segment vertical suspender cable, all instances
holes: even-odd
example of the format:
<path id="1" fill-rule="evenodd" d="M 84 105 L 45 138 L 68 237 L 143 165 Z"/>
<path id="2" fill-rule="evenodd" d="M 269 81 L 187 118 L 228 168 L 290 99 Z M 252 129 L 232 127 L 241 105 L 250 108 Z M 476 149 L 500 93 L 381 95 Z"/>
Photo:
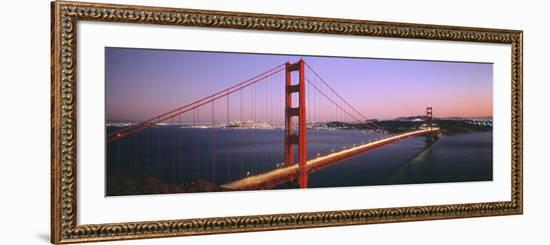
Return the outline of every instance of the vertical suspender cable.
<path id="1" fill-rule="evenodd" d="M 226 162 L 227 174 L 227 178 L 226 182 L 229 182 L 230 180 L 230 161 L 229 138 L 230 138 L 228 134 L 230 132 L 227 132 L 225 137 L 226 147 L 226 158 L 227 156 Z M 227 116 L 227 120 L 226 129 L 229 130 L 230 117 L 229 113 L 230 105 L 230 98 L 228 94 L 227 96 L 227 110 L 226 112 Z"/>
<path id="2" fill-rule="evenodd" d="M 211 114 L 211 130 L 210 128 L 211 134 L 211 154 L 212 178 L 212 182 L 214 185 L 215 181 L 215 148 L 214 144 L 215 138 L 215 102 L 214 100 L 211 104 L 211 109 L 212 107 Z"/>

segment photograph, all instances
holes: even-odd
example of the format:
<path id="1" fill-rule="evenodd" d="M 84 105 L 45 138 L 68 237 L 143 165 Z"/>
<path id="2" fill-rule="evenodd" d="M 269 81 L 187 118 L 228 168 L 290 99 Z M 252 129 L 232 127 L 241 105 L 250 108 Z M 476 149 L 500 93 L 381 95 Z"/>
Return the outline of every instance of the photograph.
<path id="1" fill-rule="evenodd" d="M 12 18 L 26 22 L 36 19 L 51 19 L 22 27 L 14 40 L 26 48 L 8 48 L 26 61 L 11 60 L 22 69 L 16 79 L 6 78 L 9 94 L 6 104 L 7 132 L 17 140 L 5 140 L 18 149 L 6 151 L 14 157 L 6 166 L 22 168 L 8 172 L 7 186 L 24 183 L 8 190 L 25 194 L 27 203 L 43 204 L 23 211 L 35 217 L 31 223 L 19 218 L 7 223 L 27 223 L 15 237 L 19 243 L 37 244 L 36 240 L 58 244 L 117 241 L 164 238 L 152 243 L 210 242 L 238 237 L 240 244 L 322 243 L 334 238 L 344 238 L 343 242 L 368 239 L 375 243 L 387 243 L 389 233 L 398 242 L 415 243 L 414 235 L 430 232 L 418 240 L 425 244 L 438 244 L 452 236 L 459 244 L 509 242 L 545 232 L 516 225 L 548 220 L 537 205 L 546 185 L 541 182 L 550 165 L 536 164 L 524 169 L 524 158 L 534 160 L 537 149 L 546 147 L 544 136 L 546 120 L 535 120 L 545 106 L 536 99 L 548 91 L 524 80 L 524 52 L 529 50 L 529 78 L 537 77 L 537 62 L 544 64 L 544 52 L 534 51 L 545 42 L 534 29 L 542 26 L 539 16 L 527 9 L 545 9 L 534 5 L 462 4 L 451 10 L 440 4 L 384 3 L 375 7 L 360 1 L 317 4 L 295 1 L 228 3 L 166 3 L 146 1 L 57 1 L 34 8 L 24 7 L 38 18 Z M 21 162 L 21 157 L 32 157 L 29 164 L 49 159 L 49 166 L 35 167 Z M 22 181 L 18 173 L 26 174 L 36 170 L 31 182 Z M 37 132 L 24 136 L 12 126 Z M 270 234 L 289 234 L 288 239 L 278 240 Z M 49 118 L 38 118 L 44 109 L 49 108 Z M 41 36 L 43 45 L 27 45 Z M 34 236 L 28 234 L 35 225 L 41 231 Z M 510 10 L 520 17 L 510 19 Z M 50 82 L 31 85 L 48 78 Z M 456 236 L 456 230 L 469 235 Z M 20 100 L 29 108 L 20 108 Z M 245 242 L 254 236 L 260 240 Z"/>
<path id="2" fill-rule="evenodd" d="M 439 183 L 493 181 L 493 63 L 431 60 L 391 59 L 380 57 L 342 57 L 309 55 L 131 48 L 127 47 L 105 47 L 105 196 L 117 196 L 254 190 L 268 190 Z"/>

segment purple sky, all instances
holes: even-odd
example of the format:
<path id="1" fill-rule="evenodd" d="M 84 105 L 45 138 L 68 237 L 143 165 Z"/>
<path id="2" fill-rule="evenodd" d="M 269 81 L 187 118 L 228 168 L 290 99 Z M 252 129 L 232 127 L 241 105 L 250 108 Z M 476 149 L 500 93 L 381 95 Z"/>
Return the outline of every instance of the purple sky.
<path id="1" fill-rule="evenodd" d="M 351 58 L 274 55 L 184 51 L 112 48 L 106 48 L 106 100 L 107 120 L 130 120 L 141 121 L 202 98 L 240 82 L 287 61 L 294 62 L 302 58 L 328 83 L 362 113 L 369 118 L 383 119 L 424 114 L 426 106 L 434 106 L 434 117 L 448 117 L 452 116 L 471 117 L 492 116 L 492 63 L 472 63 Z M 216 116 L 225 117 L 225 110 L 217 109 Z M 231 113 L 237 114 L 238 108 L 231 102 Z M 238 101 L 237 94 L 231 101 Z M 285 102 L 281 98 L 280 106 Z M 284 87 L 271 86 L 276 89 Z M 269 97 L 275 99 L 279 97 Z"/>

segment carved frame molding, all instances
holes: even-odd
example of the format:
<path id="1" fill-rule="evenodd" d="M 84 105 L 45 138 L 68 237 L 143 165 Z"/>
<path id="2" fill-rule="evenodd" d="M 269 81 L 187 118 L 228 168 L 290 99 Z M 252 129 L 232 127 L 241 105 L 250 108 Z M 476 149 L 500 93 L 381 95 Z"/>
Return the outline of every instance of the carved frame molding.
<path id="1" fill-rule="evenodd" d="M 52 27 L 51 52 L 51 243 L 66 243 L 178 236 L 318 227 L 412 221 L 502 215 L 523 214 L 523 105 L 522 101 L 523 31 L 417 24 L 294 16 L 184 9 L 57 1 L 51 4 Z M 206 218 L 84 225 L 77 225 L 77 181 L 76 170 L 77 108 L 76 104 L 77 68 L 77 25 L 79 21 L 121 22 L 131 23 L 171 25 L 295 32 L 401 38 L 497 43 L 511 44 L 512 114 L 511 146 L 512 150 L 511 175 L 511 201 L 441 205 L 296 213 L 256 215 L 249 216 Z"/>

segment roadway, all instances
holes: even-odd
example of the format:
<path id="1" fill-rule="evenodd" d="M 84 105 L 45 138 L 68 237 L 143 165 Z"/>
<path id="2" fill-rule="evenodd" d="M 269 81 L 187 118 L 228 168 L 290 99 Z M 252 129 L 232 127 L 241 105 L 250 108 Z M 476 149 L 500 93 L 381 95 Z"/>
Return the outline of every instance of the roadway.
<path id="1" fill-rule="evenodd" d="M 373 149 L 407 138 L 426 134 L 439 131 L 439 128 L 433 128 L 421 129 L 392 136 L 364 144 L 346 149 L 323 156 L 318 157 L 307 161 L 306 166 L 308 173 L 334 164 L 342 160 L 344 160 Z M 251 176 L 222 185 L 221 187 L 228 190 L 234 190 L 255 189 L 264 187 L 271 183 L 277 183 L 286 182 L 281 179 L 292 180 L 292 176 L 296 176 L 299 172 L 299 167 L 297 163 L 287 167 L 279 168 L 260 174 Z"/>

